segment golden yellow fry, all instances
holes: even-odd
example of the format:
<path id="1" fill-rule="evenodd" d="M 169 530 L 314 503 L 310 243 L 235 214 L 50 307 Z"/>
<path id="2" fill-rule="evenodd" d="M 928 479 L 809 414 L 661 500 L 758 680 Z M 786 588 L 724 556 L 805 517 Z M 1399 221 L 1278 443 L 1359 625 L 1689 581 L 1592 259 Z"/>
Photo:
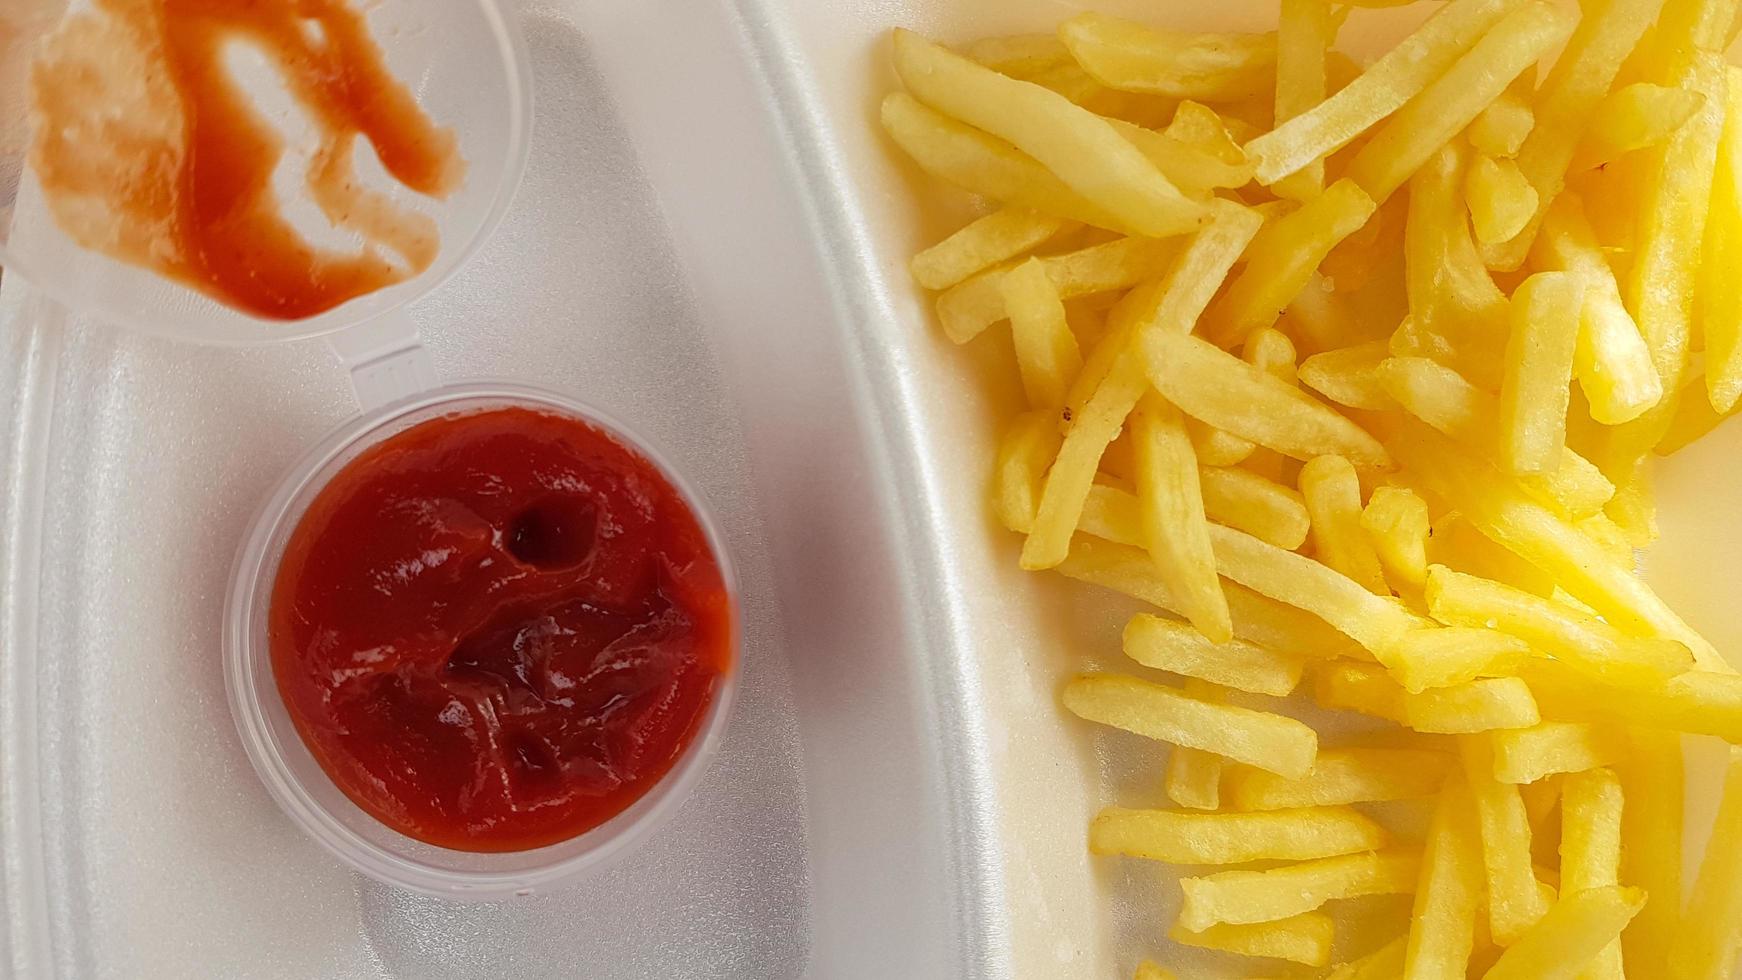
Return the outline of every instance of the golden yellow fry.
<path id="1" fill-rule="evenodd" d="M 1490 539 L 1456 511 L 1448 511 L 1434 523 L 1428 549 L 1430 566 L 1442 565 L 1462 573 L 1508 585 L 1531 595 L 1549 598 L 1556 596 L 1557 589 L 1551 577 Z"/>
<path id="2" fill-rule="evenodd" d="M 1205 466 L 1231 467 L 1239 465 L 1251 457 L 1257 448 L 1252 442 L 1221 430 L 1197 420 L 1188 418 L 1185 424 L 1195 452 L 1200 462 Z"/>
<path id="3" fill-rule="evenodd" d="M 1140 963 L 1134 976 L 1134 980 L 1177 980 L 1176 975 L 1165 968 L 1151 961 L 1145 960 Z"/>
<path id="4" fill-rule="evenodd" d="M 1399 425 L 1401 436 L 1390 441 L 1391 451 L 1409 471 L 1495 541 L 1552 575 L 1561 586 L 1625 631 L 1675 640 L 1688 646 L 1699 665 L 1715 670 L 1728 670 L 1721 656 L 1683 621 L 1642 581 L 1608 559 L 1600 546 L 1544 508 L 1526 497 L 1490 466 L 1463 453 L 1443 437 L 1422 426 Z"/>
<path id="5" fill-rule="evenodd" d="M 1394 980 L 1403 975 L 1409 938 L 1405 933 L 1359 959 L 1337 966 L 1327 976 L 1326 980 Z"/>
<path id="6" fill-rule="evenodd" d="M 1383 894 L 1413 894 L 1420 867 L 1420 853 L 1407 850 L 1389 850 L 1336 856 L 1259 871 L 1235 870 L 1179 880 L 1184 898 L 1178 921 L 1181 927 L 1199 932 L 1221 923 L 1237 925 L 1273 922 L 1318 909 L 1328 901 Z"/>
<path id="7" fill-rule="evenodd" d="M 1440 753 L 1407 749 L 1369 748 L 1321 749 L 1309 774 L 1297 779 L 1289 779 L 1257 769 L 1236 766 L 1226 777 L 1228 802 L 1237 810 L 1269 810 L 1308 806 L 1322 806 L 1429 797 L 1438 792 L 1448 768 L 1448 758 Z"/>
<path id="8" fill-rule="evenodd" d="M 1425 357 L 1394 357 L 1382 362 L 1376 370 L 1380 384 L 1407 412 L 1494 463 L 1503 461 L 1506 443 L 1500 400 L 1468 383 L 1454 370 Z M 1519 483 L 1531 496 L 1548 504 L 1564 516 L 1579 518 L 1598 512 L 1614 495 L 1614 487 L 1595 465 L 1562 446 L 1557 465 L 1548 473 L 1523 477 Z"/>
<path id="9" fill-rule="evenodd" d="M 999 72 L 1014 77 L 1026 77 L 1041 70 L 1070 62 L 1070 53 L 1054 33 L 987 37 L 973 42 L 965 47 L 964 54 L 973 61 Z"/>
<path id="10" fill-rule="evenodd" d="M 1538 474 L 1556 469 L 1565 450 L 1565 420 L 1585 285 L 1582 278 L 1569 272 L 1542 272 L 1529 277 L 1515 290 L 1511 302 L 1511 336 L 1506 349 L 1505 371 L 1499 402 L 1499 422 L 1503 433 L 1501 463 L 1508 472 Z"/>
<path id="11" fill-rule="evenodd" d="M 1215 811 L 1219 806 L 1219 790 L 1224 763 L 1221 757 L 1212 753 L 1177 745 L 1171 750 L 1165 774 L 1164 785 L 1169 799 L 1176 805 L 1190 809 Z"/>
<path id="12" fill-rule="evenodd" d="M 1178 251 L 1177 243 L 1138 238 L 1122 238 L 1059 255 L 1033 259 L 1041 265 L 1061 300 L 1127 288 L 1161 272 Z M 937 298 L 937 311 L 947 336 L 956 343 L 965 343 L 1008 315 L 1002 285 L 1009 268 L 1000 265 L 972 276 L 942 292 Z"/>
<path id="13" fill-rule="evenodd" d="M 1020 374 L 1030 405 L 1037 409 L 1055 409 L 1064 406 L 1069 386 L 1082 367 L 1082 357 L 1075 337 L 1068 325 L 1062 301 L 1041 260 L 1032 258 L 1001 276 L 1000 289 L 1011 324 L 1013 341 Z"/>
<path id="14" fill-rule="evenodd" d="M 1240 640 L 1215 643 L 1191 625 L 1148 614 L 1138 614 L 1128 622 L 1123 635 L 1124 653 L 1133 660 L 1143 665 L 1247 692 L 1281 697 L 1290 694 L 1300 681 L 1305 661 L 1297 655 L 1268 649 Z"/>
<path id="15" fill-rule="evenodd" d="M 1535 124 L 1535 115 L 1529 101 L 1531 93 L 1518 91 L 1516 83 L 1486 107 L 1467 128 L 1465 136 L 1479 153 L 1496 158 L 1511 158 L 1516 156 Z"/>
<path id="16" fill-rule="evenodd" d="M 1342 574 L 1312 559 L 1271 545 L 1237 530 L 1211 524 L 1210 533 L 1219 572 L 1227 578 L 1271 598 L 1313 613 L 1355 640 L 1375 655 L 1383 656 L 1403 633 L 1415 625 L 1418 620 L 1391 597 L 1375 595 Z"/>
<path id="17" fill-rule="evenodd" d="M 1512 674 L 1529 654 L 1528 645 L 1515 637 L 1489 629 L 1465 627 L 1434 627 L 1413 630 L 1403 635 L 1388 653 L 1387 661 L 1397 679 L 1414 695 L 1432 688 L 1445 688 L 1471 681 L 1480 676 L 1500 676 Z"/>
<path id="18" fill-rule="evenodd" d="M 1709 399 L 1698 397 L 1697 393 L 1684 393 L 1670 400 L 1676 404 L 1666 432 L 1654 449 L 1656 454 L 1662 456 L 1670 455 L 1691 444 L 1708 434 L 1720 424 L 1737 413 L 1742 407 L 1733 407 L 1728 413 L 1720 414 L 1712 410 Z"/>
<path id="19" fill-rule="evenodd" d="M 1279 320 L 1278 325 L 1298 346 L 1302 353 L 1310 354 L 1349 346 L 1373 339 L 1365 325 L 1358 323 L 1351 297 L 1335 291 L 1336 285 L 1321 272 L 1315 272 L 1290 304 L 1285 317 Z M 1254 331 L 1253 337 L 1262 331 Z"/>
<path id="20" fill-rule="evenodd" d="M 1287 335 L 1273 328 L 1267 327 L 1253 331 L 1246 339 L 1242 347 L 1241 356 L 1248 363 L 1272 374 L 1284 381 L 1292 381 L 1296 378 L 1298 357 L 1294 343 Z"/>
<path id="21" fill-rule="evenodd" d="M 1486 389 L 1498 391 L 1500 374 L 1497 354 L 1505 339 L 1507 301 L 1485 267 L 1470 232 L 1467 210 L 1461 192 L 1469 153 L 1456 141 L 1434 153 L 1412 179 L 1404 238 L 1406 286 L 1410 313 L 1409 330 L 1400 327 L 1398 334 L 1405 338 L 1419 333 L 1423 339 L 1420 352 L 1448 363 Z"/>
<path id="22" fill-rule="evenodd" d="M 1560 884 L 1562 892 L 1569 895 L 1588 889 L 1613 886 L 1619 883 L 1623 802 L 1620 780 L 1611 769 L 1599 768 L 1567 775 L 1561 783 L 1562 806 Z M 1602 949 L 1580 976 L 1584 980 L 1620 980 L 1623 976 L 1621 947 L 1618 941 L 1612 941 Z"/>
<path id="23" fill-rule="evenodd" d="M 1442 788 L 1425 843 L 1402 976 L 1411 980 L 1464 980 L 1475 942 L 1477 912 L 1482 896 L 1484 869 L 1480 830 L 1470 792 L 1462 775 L 1454 773 Z"/>
<path id="24" fill-rule="evenodd" d="M 1572 893 L 1556 903 L 1533 928 L 1519 937 L 1484 975 L 1485 980 L 1575 980 L 1584 968 L 1618 935 L 1646 904 L 1646 895 L 1641 889 L 1609 886 Z"/>
<path id="25" fill-rule="evenodd" d="M 1326 0 L 1282 0 L 1278 17 L 1274 119 L 1280 124 L 1311 109 L 1323 101 L 1327 94 L 1327 54 L 1334 43 L 1340 20 Z M 1274 190 L 1280 197 L 1305 201 L 1324 189 L 1324 166 L 1322 160 L 1316 160 L 1300 170 L 1277 182 Z"/>
<path id="26" fill-rule="evenodd" d="M 1021 551 L 1021 567 L 1031 570 L 1053 567 L 1066 557 L 1100 459 L 1147 388 L 1137 357 L 1128 353 L 1119 359 L 1084 408 L 1075 414 L 1051 469 L 1047 472 L 1032 530 Z"/>
<path id="27" fill-rule="evenodd" d="M 1521 73 L 1533 65 L 1545 52 L 1565 40 L 1577 19 L 1563 9 L 1533 0 L 1528 0 L 1501 20 L 1440 77 L 1390 117 L 1350 162 L 1345 176 L 1358 184 L 1376 201 L 1383 202 L 1448 141 L 1458 134 Z"/>
<path id="28" fill-rule="evenodd" d="M 1269 185 L 1336 151 L 1386 117 L 1393 114 L 1451 68 L 1461 55 L 1518 4 L 1515 0 L 1451 0 L 1419 28 L 1335 94 L 1312 109 L 1279 124 L 1275 129 L 1248 142 L 1246 149 L 1257 165 L 1256 180 Z"/>
<path id="29" fill-rule="evenodd" d="M 1355 183 L 1341 179 L 1294 211 L 1264 226 L 1247 248 L 1245 269 L 1230 283 L 1227 292 L 1206 312 L 1205 336 L 1224 348 L 1238 346 L 1253 330 L 1271 325 L 1301 290 L 1332 247 L 1365 224 L 1375 209 L 1375 201 Z"/>
<path id="30" fill-rule="evenodd" d="M 1532 259 L 1539 268 L 1565 270 L 1579 275 L 1586 284 L 1574 357 L 1574 372 L 1587 399 L 1591 418 L 1606 425 L 1615 425 L 1635 418 L 1660 400 L 1663 389 L 1640 331 L 1622 302 L 1617 281 L 1586 216 L 1581 198 L 1568 189 L 1544 212 L 1542 226 L 1532 246 Z"/>
<path id="31" fill-rule="evenodd" d="M 1274 482 L 1248 470 L 1203 466 L 1199 475 L 1206 514 L 1212 521 L 1244 531 L 1281 548 L 1293 551 L 1304 543 L 1309 527 L 1309 517 L 1304 500 L 1298 491 Z"/>
<path id="32" fill-rule="evenodd" d="M 1101 855 L 1120 854 L 1177 864 L 1194 865 L 1240 864 L 1252 861 L 1301 861 L 1378 849 L 1388 843 L 1384 829 L 1363 814 L 1347 807 L 1320 807 L 1258 813 L 1193 813 L 1108 807 L 1090 824 L 1089 851 Z"/>
<path id="33" fill-rule="evenodd" d="M 1329 916 L 1312 911 L 1277 921 L 1250 925 L 1215 925 L 1194 932 L 1178 922 L 1168 930 L 1169 938 L 1181 944 L 1257 957 L 1281 959 L 1312 966 L 1326 966 L 1329 962 L 1334 932 L 1334 920 Z"/>
<path id="34" fill-rule="evenodd" d="M 1040 485 L 1046 468 L 1056 455 L 1062 439 L 1058 431 L 1055 411 L 1037 411 L 1021 414 L 1011 422 L 999 444 L 994 493 L 994 509 L 1001 523 L 1010 530 L 1026 533 L 1031 529 L 1039 498 Z"/>
<path id="35" fill-rule="evenodd" d="M 1229 613 L 1217 575 L 1201 493 L 1197 462 L 1178 410 L 1151 391 L 1140 400 L 1133 419 L 1132 431 L 1140 521 L 1145 545 L 1163 577 L 1186 608 L 1187 618 L 1212 641 L 1225 644 L 1232 636 Z"/>
<path id="36" fill-rule="evenodd" d="M 1176 98 L 1231 102 L 1267 91 L 1275 74 L 1276 40 L 1273 34 L 1184 34 L 1157 29 L 1089 11 L 1064 21 L 1059 28 L 1059 36 L 1079 64 L 1100 82 L 1115 89 L 1164 95 Z"/>
<path id="37" fill-rule="evenodd" d="M 1283 649 L 1315 660 L 1353 655 L 1359 648 L 1319 618 L 1225 580 L 1223 584 L 1236 637 L 1270 649 Z M 1142 550 L 1078 535 L 1067 558 L 1056 570 L 1069 577 L 1125 594 L 1178 614 L 1172 595 L 1156 573 L 1152 562 Z"/>
<path id="38" fill-rule="evenodd" d="M 1726 103 L 1703 246 L 1697 310 L 1705 349 L 1705 376 L 1708 399 L 1714 411 L 1721 414 L 1731 410 L 1742 396 L 1742 292 L 1731 277 L 1742 262 L 1742 71 L 1731 65 L 1727 70 Z"/>
<path id="39" fill-rule="evenodd" d="M 1378 381 L 1377 366 L 1390 356 L 1386 341 L 1373 341 L 1359 345 L 1322 352 L 1307 358 L 1298 368 L 1300 382 L 1335 403 L 1355 408 L 1376 411 L 1394 410 L 1398 406 Z"/>
<path id="40" fill-rule="evenodd" d="M 1742 947 L 1742 751 L 1732 746 L 1718 813 L 1688 904 L 1672 946 L 1666 976 L 1674 980 L 1722 980 L 1729 977 Z"/>
<path id="41" fill-rule="evenodd" d="M 1633 751 L 1628 760 L 1616 767 L 1623 789 L 1621 881 L 1644 888 L 1649 896 L 1669 896 L 1668 901 L 1651 901 L 1622 934 L 1623 960 L 1629 974 L 1637 978 L 1657 975 L 1669 961 L 1680 931 L 1682 890 L 1684 769 L 1680 735 L 1637 729 L 1632 733 Z"/>
<path id="42" fill-rule="evenodd" d="M 1635 150 L 1660 144 L 1697 112 L 1705 100 L 1700 93 L 1681 88 L 1636 81 L 1609 92 L 1593 113 L 1568 169 L 1574 172 L 1602 167 Z"/>
<path id="43" fill-rule="evenodd" d="M 1206 423 L 1296 459 L 1308 459 L 1321 455 L 1343 455 L 1358 465 L 1385 468 L 1390 461 L 1378 443 L 1360 427 L 1298 389 L 1194 336 L 1165 331 L 1151 331 L 1143 337 L 1142 349 L 1152 384 L 1161 394 L 1187 414 Z"/>
<path id="44" fill-rule="evenodd" d="M 1162 741 L 1213 752 L 1230 759 L 1285 774 L 1302 775 L 1310 770 L 1316 751 L 1316 736 L 1310 727 L 1286 716 L 1194 699 L 1174 688 L 1120 675 L 1081 676 L 1067 684 L 1062 697 L 1066 707 L 1080 717 Z"/>
<path id="45" fill-rule="evenodd" d="M 1464 191 L 1476 240 L 1483 244 L 1507 241 L 1521 231 L 1535 215 L 1538 205 L 1537 192 L 1523 175 L 1514 161 L 1477 154 L 1466 172 Z"/>
<path id="46" fill-rule="evenodd" d="M 1419 587 L 1425 582 L 1427 567 L 1427 546 L 1430 528 L 1427 504 L 1413 491 L 1398 487 L 1382 486 L 1374 489 L 1360 519 L 1360 525 L 1367 535 L 1386 574 L 1394 583 Z"/>
<path id="47" fill-rule="evenodd" d="M 1659 534 L 1650 468 L 1644 459 L 1636 459 L 1629 465 L 1611 464 L 1618 472 L 1615 482 L 1615 496 L 1605 505 L 1604 513 L 1634 546 L 1640 548 L 1647 547 L 1657 539 Z M 1610 431 L 1621 431 L 1619 427 Z"/>
<path id="48" fill-rule="evenodd" d="M 893 33 L 895 69 L 910 93 L 922 103 L 1008 142 L 1037 160 L 1084 197 L 1118 216 L 1138 232 L 1158 238 L 1195 229 L 1206 215 L 1202 206 L 1187 199 L 1144 157 L 1100 117 L 1037 85 L 1003 76 L 908 31 L 898 29 Z"/>
<path id="49" fill-rule="evenodd" d="M 1566 720 L 1632 725 L 1718 737 L 1742 745 L 1742 676 L 1694 669 L 1664 680 L 1641 680 L 1623 685 L 1578 674 L 1566 664 L 1538 659 L 1525 664 L 1520 671 L 1550 717 Z"/>
<path id="50" fill-rule="evenodd" d="M 1491 735 L 1494 758 L 1494 777 L 1502 782 L 1518 784 L 1535 782 L 1553 773 L 1577 773 L 1614 763 L 1624 755 L 1625 747 L 1608 728 L 1582 723 L 1548 721 L 1526 729 L 1496 731 Z"/>
<path id="51" fill-rule="evenodd" d="M 945 289 L 976 273 L 1026 252 L 1063 230 L 1068 222 L 1064 219 L 1019 207 L 1005 207 L 977 219 L 938 243 L 916 254 L 910 262 L 910 271 L 923 287 L 936 290 Z"/>
<path id="52" fill-rule="evenodd" d="M 1493 745 L 1487 735 L 1471 735 L 1459 740 L 1466 780 L 1475 803 L 1483 847 L 1483 861 L 1486 874 L 1490 930 L 1497 944 L 1510 945 L 1532 927 L 1547 910 L 1534 875 L 1531 858 L 1531 831 L 1518 787 L 1495 779 Z"/>
<path id="53" fill-rule="evenodd" d="M 1222 141 L 1189 143 L 1171 134 L 1178 130 L 1171 126 L 1168 133 L 1158 132 L 1115 119 L 1108 119 L 1109 124 L 1134 146 L 1184 193 L 1193 198 L 1208 199 L 1215 190 L 1241 186 L 1250 181 L 1252 168 L 1241 149 L 1221 129 Z M 1182 109 L 1193 104 L 1184 103 Z"/>
<path id="54" fill-rule="evenodd" d="M 1432 617 L 1449 625 L 1490 627 L 1517 637 L 1541 652 L 1552 655 L 1583 674 L 1623 685 L 1638 685 L 1675 676 L 1688 670 L 1694 662 L 1686 647 L 1672 641 L 1628 637 L 1596 617 L 1509 586 L 1435 565 L 1428 573 L 1425 597 Z"/>
<path id="55" fill-rule="evenodd" d="M 1313 698 L 1319 707 L 1329 710 L 1349 710 L 1402 724 L 1407 721 L 1406 692 L 1381 665 L 1334 661 L 1317 666 L 1313 675 Z"/>
<path id="56" fill-rule="evenodd" d="M 1535 106 L 1535 124 L 1517 154 L 1518 167 L 1538 194 L 1539 211 L 1560 194 L 1576 146 L 1597 113 L 1598 107 L 1625 59 L 1656 15 L 1662 0 L 1603 0 L 1586 5 L 1584 15 L 1540 87 Z M 1490 268 L 1515 269 L 1527 254 L 1538 223 L 1533 219 L 1521 233 L 1504 243 L 1484 250 Z"/>
<path id="57" fill-rule="evenodd" d="M 1502 729 L 1525 728 L 1540 723 L 1541 717 L 1529 687 L 1517 677 L 1483 678 L 1445 687 L 1426 689 L 1419 693 L 1403 692 L 1404 712 L 1407 726 L 1419 732 L 1445 734 L 1474 734 Z"/>
<path id="58" fill-rule="evenodd" d="M 1636 556 L 1635 548 L 1625 532 L 1605 514 L 1600 513 L 1581 518 L 1574 522 L 1576 528 L 1603 548 L 1613 561 L 1628 569 L 1634 569 Z"/>
<path id="59" fill-rule="evenodd" d="M 1132 225 L 1071 189 L 1041 163 L 1002 140 L 949 117 L 925 105 L 903 91 L 886 96 L 881 107 L 881 121 L 887 133 L 925 172 L 964 189 L 1007 204 L 1119 231 L 1136 231 Z"/>
<path id="60" fill-rule="evenodd" d="M 1361 506 L 1359 479 L 1352 465 L 1340 456 L 1321 456 L 1307 462 L 1300 471 L 1299 484 L 1311 521 L 1310 534 L 1316 558 L 1376 595 L 1390 596 L 1373 545 L 1360 526 Z"/>

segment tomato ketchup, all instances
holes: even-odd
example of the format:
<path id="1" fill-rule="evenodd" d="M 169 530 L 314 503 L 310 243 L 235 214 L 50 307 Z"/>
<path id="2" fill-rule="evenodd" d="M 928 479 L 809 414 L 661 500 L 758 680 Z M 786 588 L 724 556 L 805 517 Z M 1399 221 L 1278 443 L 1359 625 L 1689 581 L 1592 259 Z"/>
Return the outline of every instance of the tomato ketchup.
<path id="1" fill-rule="evenodd" d="M 388 437 L 347 463 L 315 497 L 288 541 L 272 591 L 268 628 L 273 671 L 286 708 L 318 763 L 351 800 L 395 831 L 431 844 L 469 851 L 515 851 L 555 843 L 594 828 L 634 803 L 668 772 L 697 734 L 735 655 L 734 602 L 706 531 L 683 495 L 654 463 L 607 431 L 577 417 L 520 407 L 503 407 L 431 419 Z"/>

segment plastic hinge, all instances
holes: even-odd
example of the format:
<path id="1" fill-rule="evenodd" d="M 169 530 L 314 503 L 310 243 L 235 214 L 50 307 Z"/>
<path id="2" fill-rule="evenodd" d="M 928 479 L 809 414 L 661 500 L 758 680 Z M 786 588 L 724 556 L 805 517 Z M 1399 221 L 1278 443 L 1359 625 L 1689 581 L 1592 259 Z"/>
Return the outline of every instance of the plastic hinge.
<path id="1" fill-rule="evenodd" d="M 330 338 L 329 344 L 350 372 L 354 392 L 361 407 L 366 411 L 427 391 L 437 386 L 439 379 L 434 366 L 413 322 L 401 314 L 391 314 L 351 328 Z"/>

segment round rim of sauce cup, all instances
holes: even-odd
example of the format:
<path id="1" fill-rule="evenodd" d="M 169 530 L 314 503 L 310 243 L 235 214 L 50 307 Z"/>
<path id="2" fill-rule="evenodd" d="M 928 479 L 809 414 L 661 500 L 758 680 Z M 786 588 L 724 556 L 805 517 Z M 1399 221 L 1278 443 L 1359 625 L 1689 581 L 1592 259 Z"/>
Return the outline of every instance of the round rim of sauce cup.
<path id="1" fill-rule="evenodd" d="M 622 858 L 664 825 L 694 791 L 720 746 L 735 695 L 742 653 L 742 607 L 735 576 L 718 527 L 703 500 L 662 454 L 611 416 L 557 392 L 511 383 L 475 383 L 446 386 L 393 403 L 352 419 L 310 449 L 275 487 L 247 530 L 233 568 L 223 624 L 223 660 L 228 701 L 244 749 L 269 794 L 294 824 L 342 862 L 381 883 L 429 896 L 466 901 L 496 900 L 554 890 Z M 566 415 L 594 425 L 653 463 L 695 515 L 721 572 L 725 592 L 732 607 L 731 658 L 697 730 L 669 771 L 626 809 L 600 825 L 555 844 L 521 851 L 471 852 L 439 847 L 400 834 L 360 808 L 335 784 L 309 751 L 284 705 L 273 671 L 267 625 L 272 590 L 284 547 L 315 495 L 347 464 L 371 446 L 429 419 L 518 406 Z"/>

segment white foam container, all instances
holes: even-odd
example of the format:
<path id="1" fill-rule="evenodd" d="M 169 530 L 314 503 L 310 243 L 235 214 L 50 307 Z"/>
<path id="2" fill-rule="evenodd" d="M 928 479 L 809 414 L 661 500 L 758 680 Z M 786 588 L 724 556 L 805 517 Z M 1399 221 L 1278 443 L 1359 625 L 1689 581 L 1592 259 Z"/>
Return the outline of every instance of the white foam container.
<path id="1" fill-rule="evenodd" d="M 885 29 L 900 22 L 950 40 L 1049 24 L 1086 5 L 1078 0 L 552 0 L 523 8 L 537 97 L 527 181 L 501 227 L 463 271 L 413 311 L 443 378 L 507 377 L 568 392 L 645 433 L 710 503 L 738 569 L 746 626 L 740 697 L 714 763 L 688 803 L 627 861 L 556 893 L 496 904 L 453 904 L 384 887 L 347 869 L 291 826 L 253 774 L 229 718 L 218 655 L 230 561 L 256 505 L 306 447 L 355 411 L 345 370 L 319 342 L 234 351 L 185 346 L 66 317 L 13 277 L 0 290 L 0 710 L 0 974 L 25 980 L 247 978 L 1102 978 L 1127 973 L 1140 953 L 1164 954 L 1195 977 L 1246 976 L 1231 960 L 1174 948 L 1162 938 L 1177 901 L 1165 867 L 1088 857 L 1083 828 L 1101 804 L 1158 801 L 1161 751 L 1065 718 L 1055 703 L 1062 677 L 1114 655 L 1125 604 L 1015 569 L 1015 544 L 984 513 L 991 422 L 1016 400 L 979 382 L 1005 356 L 993 342 L 958 351 L 941 339 L 903 269 L 907 254 L 947 229 L 953 200 L 896 163 L 874 129 L 876 99 L 892 84 L 882 58 Z M 1742 539 L 1742 485 L 1728 479 L 1742 430 L 1728 430 L 1662 467 L 1664 537 L 1648 570 L 1655 585 L 1723 650 L 1742 642 L 1726 572 Z M 1272 15 L 1256 1 L 1162 13 L 1136 0 L 1105 0 L 1093 6 L 1203 27 L 1260 27 Z M 1690 739 L 1689 842 L 1695 852 L 1713 812 L 1713 745 Z M 1391 33 L 1409 14 L 1361 18 L 1360 32 Z"/>

